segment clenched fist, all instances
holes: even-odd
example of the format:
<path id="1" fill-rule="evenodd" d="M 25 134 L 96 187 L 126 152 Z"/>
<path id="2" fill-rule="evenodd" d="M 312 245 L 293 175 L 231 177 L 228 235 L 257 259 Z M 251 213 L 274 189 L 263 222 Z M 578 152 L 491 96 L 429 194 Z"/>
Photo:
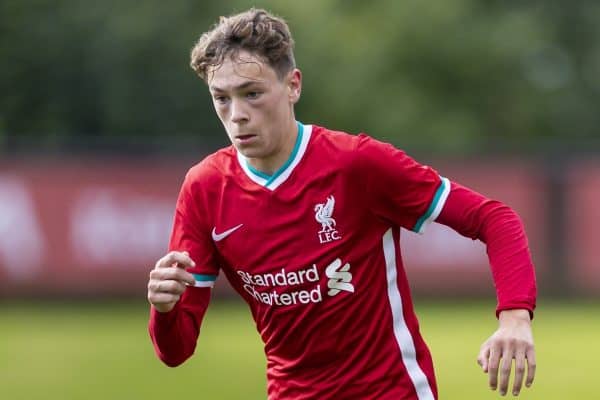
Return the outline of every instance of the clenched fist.
<path id="1" fill-rule="evenodd" d="M 195 282 L 193 275 L 185 270 L 185 268 L 195 267 L 195 263 L 189 256 L 188 252 L 182 252 L 172 251 L 157 261 L 155 268 L 149 273 L 148 292 L 148 300 L 158 312 L 167 312 L 171 311 L 185 290 L 187 285 L 193 286 Z"/>

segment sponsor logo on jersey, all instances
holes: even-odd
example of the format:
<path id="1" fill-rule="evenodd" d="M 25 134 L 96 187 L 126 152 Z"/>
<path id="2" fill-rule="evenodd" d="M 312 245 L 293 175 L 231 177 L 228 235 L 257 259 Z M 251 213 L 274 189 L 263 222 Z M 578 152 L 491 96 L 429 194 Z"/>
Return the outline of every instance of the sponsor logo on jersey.
<path id="1" fill-rule="evenodd" d="M 332 217 L 335 205 L 335 201 L 334 196 L 330 195 L 325 203 L 316 204 L 314 208 L 316 221 L 321 224 L 321 229 L 318 233 L 319 242 L 322 244 L 342 239 L 336 227 L 336 220 Z"/>
<path id="2" fill-rule="evenodd" d="M 351 264 L 347 263 L 342 266 L 342 261 L 338 258 L 331 263 L 325 270 L 326 276 L 330 278 L 328 282 L 328 289 L 329 287 L 328 296 L 336 296 L 341 291 L 347 291 L 353 294 L 354 290 L 354 286 L 350 283 L 352 279 L 352 274 L 349 272 Z"/>
<path id="3" fill-rule="evenodd" d="M 253 274 L 239 269 L 237 273 L 241 280 L 243 289 L 257 301 L 272 306 L 285 306 L 298 304 L 319 303 L 323 301 L 323 294 L 320 282 L 320 276 L 318 266 L 314 264 L 310 267 L 292 271 L 282 268 L 275 273 Z M 327 294 L 330 298 L 337 295 L 342 291 L 354 293 L 354 287 L 351 282 L 350 263 L 344 263 L 338 257 L 325 268 L 325 274 L 329 279 L 327 283 L 328 290 Z M 302 289 L 298 288 L 299 285 L 303 285 Z M 307 286 L 312 282 L 314 286 Z"/>

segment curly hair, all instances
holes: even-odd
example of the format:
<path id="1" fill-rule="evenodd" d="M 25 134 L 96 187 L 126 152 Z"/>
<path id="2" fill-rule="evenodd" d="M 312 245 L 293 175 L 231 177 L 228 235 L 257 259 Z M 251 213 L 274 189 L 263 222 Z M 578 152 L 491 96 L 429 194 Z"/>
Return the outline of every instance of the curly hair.
<path id="1" fill-rule="evenodd" d="M 206 82 L 208 73 L 211 68 L 220 66 L 227 57 L 237 58 L 240 51 L 247 51 L 257 56 L 274 69 L 280 80 L 295 67 L 295 61 L 293 51 L 294 42 L 286 21 L 262 9 L 252 8 L 244 12 L 226 17 L 221 16 L 219 21 L 210 31 L 203 33 L 191 52 L 191 58 L 190 65 L 200 78 Z"/>

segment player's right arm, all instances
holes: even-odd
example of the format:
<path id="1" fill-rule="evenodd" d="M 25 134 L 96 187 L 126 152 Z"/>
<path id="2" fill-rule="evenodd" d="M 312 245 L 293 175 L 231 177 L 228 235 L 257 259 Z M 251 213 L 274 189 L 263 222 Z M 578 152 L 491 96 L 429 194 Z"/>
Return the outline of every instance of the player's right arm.
<path id="1" fill-rule="evenodd" d="M 170 252 L 156 262 L 155 268 L 150 272 L 148 284 L 148 300 L 151 305 L 149 327 L 149 331 L 156 354 L 166 364 L 173 367 L 181 364 L 194 353 L 203 318 L 210 301 L 210 292 L 218 273 L 215 250 L 210 234 L 206 210 L 206 197 L 201 188 L 211 186 L 202 184 L 198 174 L 202 171 L 198 165 L 188 173 L 181 189 L 177 202 L 172 233 L 169 245 Z"/>
<path id="2" fill-rule="evenodd" d="M 151 305 L 149 327 L 149 331 L 157 356 L 167 365 L 173 367 L 180 365 L 194 353 L 201 323 L 209 303 L 210 297 L 210 287 L 194 287 L 196 278 L 184 268 L 193 268 L 195 264 L 186 252 L 180 252 L 172 251 L 157 261 L 155 267 L 150 273 L 148 285 L 148 300 Z"/>

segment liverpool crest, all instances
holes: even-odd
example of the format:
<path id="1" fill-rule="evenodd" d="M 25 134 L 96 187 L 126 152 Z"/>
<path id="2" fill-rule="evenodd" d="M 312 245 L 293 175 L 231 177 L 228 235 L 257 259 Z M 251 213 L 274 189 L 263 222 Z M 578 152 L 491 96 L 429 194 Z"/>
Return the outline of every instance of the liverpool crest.
<path id="1" fill-rule="evenodd" d="M 336 220 L 332 217 L 335 205 L 335 199 L 331 194 L 325 203 L 317 204 L 314 208 L 316 221 L 321 224 L 321 229 L 318 233 L 319 242 L 322 244 L 341 239 L 340 233 L 336 230 Z"/>

